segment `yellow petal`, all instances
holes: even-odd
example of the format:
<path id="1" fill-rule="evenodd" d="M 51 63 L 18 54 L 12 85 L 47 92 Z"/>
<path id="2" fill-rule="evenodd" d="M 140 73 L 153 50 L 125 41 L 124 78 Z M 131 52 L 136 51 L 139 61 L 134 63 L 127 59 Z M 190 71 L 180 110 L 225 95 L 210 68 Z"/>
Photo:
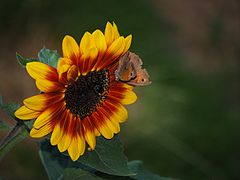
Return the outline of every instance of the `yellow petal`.
<path id="1" fill-rule="evenodd" d="M 112 132 L 116 134 L 120 132 L 120 126 L 118 120 L 117 122 L 117 118 L 116 120 L 113 116 L 109 116 L 108 119 L 109 119 L 107 125 L 108 123 L 108 127 L 112 130 Z"/>
<path id="2" fill-rule="evenodd" d="M 104 124 L 100 126 L 99 125 L 98 129 L 101 134 L 107 139 L 109 139 L 113 138 L 114 134 L 113 133 L 106 124 Z"/>
<path id="3" fill-rule="evenodd" d="M 116 134 L 117 133 L 120 131 L 120 127 L 118 122 L 115 118 L 115 117 L 110 115 L 110 113 L 108 113 L 102 108 L 101 112 L 105 120 L 105 122 L 111 131 Z"/>
<path id="4" fill-rule="evenodd" d="M 62 74 L 61 73 L 67 72 L 68 69 L 73 63 L 72 60 L 71 60 L 67 58 L 59 58 L 57 69 L 58 73 Z M 68 68 L 66 68 L 67 66 Z"/>
<path id="5" fill-rule="evenodd" d="M 87 142 L 89 146 L 92 150 L 95 149 L 96 143 L 96 138 L 94 132 L 95 131 L 88 131 L 86 132 L 85 133 L 85 139 Z"/>
<path id="6" fill-rule="evenodd" d="M 122 83 L 120 84 L 124 86 L 123 87 L 127 88 L 129 90 L 133 90 L 134 87 L 125 83 L 120 82 Z"/>
<path id="7" fill-rule="evenodd" d="M 86 144 L 84 139 L 82 133 L 77 133 L 78 143 L 78 147 L 80 150 L 80 155 L 83 155 L 85 151 L 85 148 Z"/>
<path id="8" fill-rule="evenodd" d="M 46 93 L 51 92 L 55 92 L 60 90 L 63 89 L 63 88 L 61 84 L 57 82 L 51 81 L 44 79 L 37 79 L 36 81 L 36 85 L 39 90 Z"/>
<path id="9" fill-rule="evenodd" d="M 131 90 L 126 90 L 128 91 L 124 92 L 124 97 L 121 102 L 123 105 L 128 105 L 134 103 L 137 99 L 137 95 Z"/>
<path id="10" fill-rule="evenodd" d="M 109 48 L 108 46 L 107 52 L 105 53 L 104 60 L 104 61 L 101 66 L 100 64 L 98 68 L 97 66 L 97 70 L 101 69 L 107 66 L 113 62 L 120 56 L 121 56 L 125 47 L 125 42 L 123 37 L 122 36 L 120 37 L 113 42 L 110 46 Z"/>
<path id="11" fill-rule="evenodd" d="M 29 109 L 25 106 L 20 107 L 15 113 L 15 116 L 20 119 L 23 120 L 27 120 L 36 118 L 42 113 L 40 112 L 34 111 L 30 109 Z"/>
<path id="12" fill-rule="evenodd" d="M 50 141 L 53 146 L 57 144 L 58 144 L 61 139 L 63 134 L 63 130 L 62 130 L 59 122 L 57 123 L 56 124 L 53 130 Z"/>
<path id="13" fill-rule="evenodd" d="M 92 35 L 93 35 L 93 38 L 96 46 L 100 53 L 101 54 L 103 55 L 105 52 L 107 48 L 107 45 L 106 40 L 103 33 L 99 30 L 97 29 L 98 30 L 94 31 Z"/>
<path id="14" fill-rule="evenodd" d="M 120 56 L 122 54 L 124 47 L 125 49 L 124 45 L 125 45 L 124 39 L 122 36 L 120 37 L 113 42 L 110 46 L 107 51 L 107 55 L 108 54 L 112 56 Z"/>
<path id="15" fill-rule="evenodd" d="M 121 102 L 121 104 L 126 105 L 131 104 L 135 102 L 137 98 L 136 94 L 133 91 L 133 87 L 126 84 L 121 83 L 117 82 L 116 82 L 112 84 L 110 89 L 109 90 L 109 96 L 108 94 L 109 99 L 112 99 L 116 101 Z"/>
<path id="16" fill-rule="evenodd" d="M 111 23 L 109 22 L 108 21 L 105 28 L 105 34 L 104 32 L 105 36 L 105 37 L 107 45 L 108 46 L 112 45 L 111 44 L 114 40 L 114 36 L 115 36 L 113 27 Z"/>
<path id="17" fill-rule="evenodd" d="M 98 128 L 94 128 L 94 132 L 95 136 L 100 136 L 101 135 L 97 129 Z"/>
<path id="18" fill-rule="evenodd" d="M 58 74 L 59 72 L 59 76 L 60 78 L 63 74 L 64 73 L 68 71 L 71 66 L 72 65 L 66 64 L 62 65 L 61 67 L 59 67 L 58 71 L 59 69 Z"/>
<path id="19" fill-rule="evenodd" d="M 58 75 L 56 69 L 50 66 L 40 62 L 29 62 L 31 63 L 27 63 L 26 67 L 27 71 L 32 78 L 35 79 L 46 79 L 56 81 L 58 80 Z"/>
<path id="20" fill-rule="evenodd" d="M 78 69 L 76 65 L 72 65 L 68 70 L 67 74 L 67 78 L 68 82 L 72 82 L 75 81 L 78 75 Z"/>
<path id="21" fill-rule="evenodd" d="M 83 139 L 78 136 L 80 135 L 77 135 L 74 137 L 73 138 L 70 145 L 68 149 L 68 151 L 70 158 L 74 161 L 78 160 L 78 159 L 80 156 L 81 155 L 84 153 L 85 149 L 85 143 Z"/>
<path id="22" fill-rule="evenodd" d="M 63 102 L 55 104 L 48 108 L 44 111 L 42 113 L 36 120 L 33 125 L 34 128 L 38 129 L 44 125 L 52 121 L 57 120 L 55 119 L 60 117 L 58 117 L 60 110 L 61 110 L 63 106 Z M 60 116 L 62 115 L 61 113 Z"/>
<path id="23" fill-rule="evenodd" d="M 63 40 L 62 45 L 63 56 L 66 58 L 70 59 L 74 61 L 75 60 L 79 57 L 79 47 L 76 41 L 71 36 L 67 35 L 66 35 Z"/>
<path id="24" fill-rule="evenodd" d="M 75 161 L 84 153 L 85 149 L 85 142 L 83 138 L 78 134 L 76 134 L 75 137 L 73 137 L 72 141 L 68 149 L 68 154 L 69 152 L 70 158 L 74 161 Z"/>
<path id="25" fill-rule="evenodd" d="M 64 129 L 63 129 L 65 125 L 66 120 L 67 122 L 67 118 L 68 116 L 67 111 L 64 111 L 62 115 L 61 115 L 57 121 L 57 122 L 53 130 L 50 141 L 52 145 L 57 145 L 61 140 L 64 133 Z"/>
<path id="26" fill-rule="evenodd" d="M 58 102 L 63 99 L 64 94 L 58 93 L 49 93 L 45 94 L 39 94 L 28 98 L 23 101 L 24 105 L 28 108 L 37 111 L 42 111 L 48 107 L 52 104 Z"/>
<path id="27" fill-rule="evenodd" d="M 116 24 L 113 22 L 113 28 L 114 36 L 114 40 L 120 37 L 120 35 Z"/>
<path id="28" fill-rule="evenodd" d="M 96 139 L 95 135 L 94 130 L 91 123 L 89 121 L 88 117 L 87 117 L 83 120 L 82 125 L 83 125 L 84 137 L 85 139 L 89 145 L 91 149 L 94 149 L 96 144 Z"/>
<path id="29" fill-rule="evenodd" d="M 52 132 L 53 128 L 53 124 L 51 123 L 49 123 L 45 125 L 39 129 L 32 128 L 30 132 L 30 136 L 34 138 L 39 138 L 43 137 Z"/>
<path id="30" fill-rule="evenodd" d="M 106 123 L 105 121 L 106 120 L 102 118 L 105 118 L 99 115 L 102 115 L 96 112 L 95 113 L 97 115 L 93 116 L 90 117 L 92 117 L 92 121 L 90 122 L 93 122 L 94 126 L 97 127 L 98 131 L 107 139 L 111 139 L 112 138 L 114 134 L 113 133 L 109 128 Z"/>
<path id="31" fill-rule="evenodd" d="M 72 137 L 71 131 L 73 120 L 72 122 L 73 118 L 71 114 L 69 114 L 69 116 L 67 120 L 63 135 L 61 140 L 58 144 L 58 148 L 60 152 L 63 152 L 67 150 L 71 143 Z"/>
<path id="32" fill-rule="evenodd" d="M 67 150 L 70 145 L 72 137 L 70 134 L 66 133 L 64 134 L 63 135 L 61 140 L 58 144 L 58 148 L 60 152 L 63 152 Z"/>
<path id="33" fill-rule="evenodd" d="M 73 137 L 70 145 L 68 149 L 68 151 L 70 158 L 74 161 L 76 161 L 80 156 L 80 150 L 78 144 L 78 139 L 77 137 Z"/>
<path id="34" fill-rule="evenodd" d="M 64 84 L 68 83 L 67 82 L 67 72 L 70 68 L 72 65 L 70 64 L 62 64 L 62 65 L 58 67 L 59 81 L 60 82 Z"/>
<path id="35" fill-rule="evenodd" d="M 132 39 L 132 35 L 128 35 L 125 39 L 125 47 L 122 54 L 125 54 L 129 49 L 131 45 Z"/>
<path id="36" fill-rule="evenodd" d="M 85 33 L 82 38 L 80 44 L 80 50 L 81 54 L 84 54 L 88 52 L 91 48 L 95 48 L 96 47 L 92 36 L 89 32 L 85 32 Z"/>
<path id="37" fill-rule="evenodd" d="M 122 123 L 126 121 L 128 117 L 128 113 L 126 109 L 126 108 L 121 105 L 118 106 L 118 111 L 114 114 L 116 115 L 119 122 Z"/>
<path id="38" fill-rule="evenodd" d="M 122 123 L 126 121 L 128 117 L 128 113 L 126 109 L 122 104 L 118 103 L 113 103 L 109 101 L 105 101 L 106 104 L 104 106 L 106 107 L 104 108 L 108 110 L 108 113 L 112 113 L 115 117 L 116 120 L 118 120 L 118 122 Z"/>
<path id="39" fill-rule="evenodd" d="M 98 55 L 98 49 L 96 48 L 92 48 L 86 52 L 83 56 L 83 61 L 85 61 L 81 64 L 83 65 L 81 69 L 81 73 L 84 75 L 86 75 L 92 68 L 94 66 L 94 62 L 96 62 L 96 58 Z"/>

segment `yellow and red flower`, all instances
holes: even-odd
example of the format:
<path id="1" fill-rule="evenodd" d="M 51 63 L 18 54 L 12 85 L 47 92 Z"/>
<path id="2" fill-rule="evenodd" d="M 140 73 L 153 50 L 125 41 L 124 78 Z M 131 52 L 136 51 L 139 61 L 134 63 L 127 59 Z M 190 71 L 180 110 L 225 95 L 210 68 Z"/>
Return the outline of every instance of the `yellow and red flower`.
<path id="1" fill-rule="evenodd" d="M 118 59 L 127 52 L 131 44 L 132 36 L 130 35 L 126 37 L 120 36 L 116 25 L 108 22 L 104 33 L 97 29 L 92 33 L 86 32 L 80 41 L 80 45 L 70 36 L 65 36 L 62 43 L 63 57 L 59 59 L 57 69 L 40 62 L 31 62 L 26 65 L 27 71 L 32 78 L 36 80 L 36 86 L 42 93 L 28 98 L 23 101 L 24 105 L 15 112 L 16 117 L 23 120 L 36 119 L 30 132 L 30 136 L 36 138 L 41 138 L 51 133 L 50 141 L 52 145 L 57 145 L 60 152 L 67 151 L 74 162 L 85 152 L 86 142 L 92 150 L 96 144 L 96 137 L 101 135 L 110 140 L 114 135 L 120 131 L 119 124 L 123 122 L 127 119 L 128 115 L 127 111 L 123 105 L 133 104 L 137 98 L 136 94 L 132 91 L 134 87 L 115 80 L 115 71 L 118 65 Z"/>

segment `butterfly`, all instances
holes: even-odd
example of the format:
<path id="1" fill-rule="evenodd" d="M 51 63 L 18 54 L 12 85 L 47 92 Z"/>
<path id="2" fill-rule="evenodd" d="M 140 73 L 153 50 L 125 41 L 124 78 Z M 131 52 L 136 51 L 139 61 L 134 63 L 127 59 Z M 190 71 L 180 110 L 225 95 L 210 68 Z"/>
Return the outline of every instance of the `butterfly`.
<path id="1" fill-rule="evenodd" d="M 139 56 L 129 51 L 119 58 L 119 63 L 116 71 L 115 72 L 115 76 L 117 81 L 125 82 L 126 83 L 130 85 L 137 86 L 145 86 L 151 84 L 151 82 L 149 79 L 150 76 L 148 75 L 147 70 L 142 68 L 143 63 Z"/>

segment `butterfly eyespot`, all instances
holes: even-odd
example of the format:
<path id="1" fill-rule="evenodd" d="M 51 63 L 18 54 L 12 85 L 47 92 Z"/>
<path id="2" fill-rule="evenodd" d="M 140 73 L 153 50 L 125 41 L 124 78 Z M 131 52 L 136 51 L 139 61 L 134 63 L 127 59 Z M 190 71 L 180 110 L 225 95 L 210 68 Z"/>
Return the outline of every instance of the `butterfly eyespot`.
<path id="1" fill-rule="evenodd" d="M 142 79 L 140 80 L 143 82 L 146 80 Z"/>

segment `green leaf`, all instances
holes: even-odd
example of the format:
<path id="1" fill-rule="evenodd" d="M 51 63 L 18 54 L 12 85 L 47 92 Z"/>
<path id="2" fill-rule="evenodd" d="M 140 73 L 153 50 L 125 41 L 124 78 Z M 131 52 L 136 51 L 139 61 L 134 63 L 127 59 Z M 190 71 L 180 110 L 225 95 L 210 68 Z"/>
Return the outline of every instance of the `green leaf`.
<path id="1" fill-rule="evenodd" d="M 57 66 L 58 61 L 59 57 L 59 56 L 56 50 L 51 50 L 45 48 L 45 47 L 43 48 L 42 48 L 38 54 L 39 61 L 54 67 L 56 68 Z"/>
<path id="2" fill-rule="evenodd" d="M 139 180 L 173 180 L 175 179 L 165 177 L 161 177 L 158 175 L 154 174 L 143 168 L 142 162 L 138 160 L 134 160 L 136 161 L 132 161 L 128 163 L 128 166 L 131 171 L 136 173 L 136 175 L 131 177 L 131 178 Z"/>
<path id="3" fill-rule="evenodd" d="M 63 179 L 69 180 L 72 179 L 77 179 L 81 180 L 81 179 L 100 180 L 143 180 L 175 180 L 171 178 L 161 177 L 146 170 L 142 167 L 142 162 L 137 160 L 136 161 L 132 161 L 128 163 L 129 168 L 137 174 L 138 175 L 128 177 L 124 176 L 117 176 L 109 175 L 97 172 L 93 173 L 80 169 L 73 168 L 69 168 L 65 169 L 63 175 Z"/>
<path id="4" fill-rule="evenodd" d="M 94 169 L 101 172 L 112 175 L 124 176 L 128 176 L 135 175 L 135 174 L 129 171 L 127 164 L 127 159 L 123 153 L 123 149 L 122 145 L 118 136 L 116 135 L 113 139 L 109 140 L 107 140 L 102 137 L 98 137 L 97 139 L 97 143 L 96 147 L 94 151 L 86 151 L 85 154 L 76 162 L 74 164 L 68 156 L 63 156 L 63 154 L 59 153 L 58 149 L 56 147 L 52 147 L 51 145 L 46 146 L 46 142 L 42 142 L 41 144 L 40 155 L 43 163 L 45 167 L 47 166 L 49 162 L 54 163 L 51 159 L 51 155 L 57 157 L 55 156 L 59 156 L 58 160 L 54 159 L 56 160 L 53 161 L 58 161 L 60 157 L 62 163 L 64 159 L 64 167 L 68 167 L 73 165 L 77 167 L 81 166 L 81 169 L 84 165 L 86 169 L 87 166 L 89 170 L 90 169 Z M 47 161 L 45 160 L 48 159 Z M 45 168 L 48 169 L 50 168 Z"/>
<path id="5" fill-rule="evenodd" d="M 50 50 L 44 47 L 44 48 L 41 49 L 38 54 L 38 58 L 26 58 L 22 56 L 18 53 L 16 53 L 16 57 L 19 63 L 22 67 L 25 67 L 27 63 L 32 62 L 40 61 L 41 62 L 47 64 L 56 68 L 57 66 L 58 61 L 59 57 L 59 56 L 56 50 Z"/>
<path id="6" fill-rule="evenodd" d="M 68 168 L 64 170 L 64 172 L 63 179 L 66 180 L 86 180 L 84 179 L 91 180 L 104 180 L 103 178 L 99 177 L 96 175 L 87 171 L 85 171 L 81 169 L 72 168 Z"/>
<path id="7" fill-rule="evenodd" d="M 60 163 L 59 161 L 61 161 L 61 156 L 58 156 L 54 157 L 52 152 L 50 151 L 52 150 L 50 146 L 50 144 L 45 141 L 41 143 L 40 144 L 39 155 L 42 162 L 49 178 L 50 180 L 54 180 L 59 179 L 63 177 L 63 168 Z M 64 163 L 64 158 L 63 161 Z"/>
<path id="8" fill-rule="evenodd" d="M 95 170 L 85 166 L 78 162 L 74 162 L 67 156 L 63 155 L 63 153 L 60 153 L 57 148 L 52 146 L 49 142 L 49 140 L 46 140 L 40 143 L 39 153 L 40 157 L 40 158 L 42 162 L 50 180 L 60 179 L 63 177 L 64 169 L 71 168 L 80 168 L 89 172 L 95 172 Z"/>
<path id="9" fill-rule="evenodd" d="M 10 129 L 10 127 L 4 122 L 0 120 L 0 131 L 5 131 Z"/>
<path id="10" fill-rule="evenodd" d="M 66 179 L 76 179 L 111 180 L 132 180 L 136 179 L 139 180 L 174 180 L 171 178 L 165 178 L 151 173 L 143 168 L 141 161 L 133 161 L 128 163 L 127 165 L 130 170 L 136 174 L 127 176 L 122 176 L 110 175 L 89 167 L 80 161 L 73 162 L 69 157 L 59 152 L 57 148 L 52 146 L 49 142 L 49 140 L 46 140 L 40 143 L 39 155 L 44 166 L 50 180 L 59 179 L 57 180 Z M 88 164 L 91 164 L 92 159 Z"/>
<path id="11" fill-rule="evenodd" d="M 114 135 L 116 136 L 110 140 L 106 140 L 106 139 L 102 137 L 98 137 L 97 139 L 97 143 L 96 147 L 94 151 L 86 151 L 84 155 L 83 156 L 79 158 L 78 162 L 80 162 L 99 171 L 112 175 L 125 176 L 130 176 L 135 174 L 131 172 L 130 172 L 127 165 L 127 159 L 123 152 L 123 148 L 122 144 L 118 135 Z"/>
<path id="12" fill-rule="evenodd" d="M 38 59 L 34 58 L 25 58 L 18 53 L 16 53 L 16 57 L 19 63 L 22 67 L 25 67 L 27 63 L 31 62 L 40 61 Z"/>

